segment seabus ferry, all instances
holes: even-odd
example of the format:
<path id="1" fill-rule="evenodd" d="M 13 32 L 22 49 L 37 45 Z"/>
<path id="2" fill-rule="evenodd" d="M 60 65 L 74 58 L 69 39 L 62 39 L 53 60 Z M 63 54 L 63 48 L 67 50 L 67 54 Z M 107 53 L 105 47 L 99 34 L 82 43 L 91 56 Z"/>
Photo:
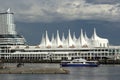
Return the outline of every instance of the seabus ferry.
<path id="1" fill-rule="evenodd" d="M 65 67 L 98 67 L 99 66 L 99 62 L 97 61 L 88 61 L 84 59 L 80 58 L 78 59 L 74 59 L 70 61 L 61 61 L 61 62 L 60 66 Z"/>

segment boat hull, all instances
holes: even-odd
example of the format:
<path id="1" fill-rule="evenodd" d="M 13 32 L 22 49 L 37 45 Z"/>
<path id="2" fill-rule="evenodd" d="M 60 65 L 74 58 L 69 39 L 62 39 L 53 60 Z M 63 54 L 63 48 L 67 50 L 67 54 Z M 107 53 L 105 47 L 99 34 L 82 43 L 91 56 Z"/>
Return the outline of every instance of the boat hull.
<path id="1" fill-rule="evenodd" d="M 100 65 L 96 64 L 60 64 L 62 68 L 63 67 L 98 67 Z"/>

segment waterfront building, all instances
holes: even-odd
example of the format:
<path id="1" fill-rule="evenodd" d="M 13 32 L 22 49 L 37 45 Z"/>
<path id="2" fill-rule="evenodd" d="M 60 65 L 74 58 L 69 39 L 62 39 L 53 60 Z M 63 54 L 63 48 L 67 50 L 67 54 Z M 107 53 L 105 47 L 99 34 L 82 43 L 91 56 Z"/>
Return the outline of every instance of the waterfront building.
<path id="1" fill-rule="evenodd" d="M 56 38 L 53 33 L 51 40 L 49 38 L 47 31 L 45 32 L 45 36 L 43 33 L 42 38 L 40 44 L 39 44 L 35 46 L 30 46 L 26 44 L 25 43 L 25 39 L 20 35 L 18 35 L 15 29 L 15 26 L 13 17 L 13 13 L 10 12 L 10 9 L 7 10 L 9 11 L 2 13 L 0 13 L 0 59 L 3 59 L 9 61 L 11 60 L 18 61 L 22 59 L 26 60 L 27 61 L 32 61 L 51 60 L 49 59 L 56 60 L 70 60 L 76 58 L 80 58 L 93 59 L 93 60 L 97 59 L 101 60 L 106 59 L 114 59 L 112 60 L 120 59 L 120 46 L 113 46 L 109 45 L 109 41 L 108 39 L 99 37 L 96 32 L 96 31 L 95 27 L 94 30 L 93 34 L 91 38 L 88 38 L 86 33 L 84 34 L 83 35 L 83 30 L 81 29 L 80 35 L 77 39 L 75 33 L 74 33 L 72 37 L 70 30 L 68 30 L 68 35 L 66 39 L 63 33 L 63 35 L 61 39 L 58 30 L 57 33 Z"/>
<path id="2" fill-rule="evenodd" d="M 20 35 L 18 35 L 15 29 L 15 26 L 13 17 L 14 13 L 10 12 L 10 10 L 9 8 L 6 12 L 0 13 L 0 46 L 7 45 L 21 44 L 22 46 L 24 43 L 24 38 Z"/>

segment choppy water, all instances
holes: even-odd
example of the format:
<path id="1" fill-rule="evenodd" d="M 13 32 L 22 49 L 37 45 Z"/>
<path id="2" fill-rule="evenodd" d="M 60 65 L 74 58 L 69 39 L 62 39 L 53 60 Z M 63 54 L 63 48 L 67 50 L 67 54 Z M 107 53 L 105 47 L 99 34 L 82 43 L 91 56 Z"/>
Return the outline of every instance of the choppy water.
<path id="1" fill-rule="evenodd" d="M 98 67 L 70 67 L 64 68 L 70 70 L 70 74 L 0 74 L 0 80 L 120 80 L 120 65 L 101 65 Z M 29 64 L 25 64 L 25 67 L 31 67 L 31 66 L 32 65 L 32 67 L 58 67 L 60 66 L 57 64 Z"/>

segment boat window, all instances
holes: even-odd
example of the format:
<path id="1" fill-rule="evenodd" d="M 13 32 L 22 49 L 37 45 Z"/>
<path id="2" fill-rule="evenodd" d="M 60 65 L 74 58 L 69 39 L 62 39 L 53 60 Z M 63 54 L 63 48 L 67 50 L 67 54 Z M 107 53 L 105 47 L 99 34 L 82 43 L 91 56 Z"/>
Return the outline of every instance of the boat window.
<path id="1" fill-rule="evenodd" d="M 66 63 L 71 63 L 69 62 L 62 62 L 63 64 Z"/>
<path id="2" fill-rule="evenodd" d="M 72 62 L 75 63 L 84 63 L 82 62 Z"/>

